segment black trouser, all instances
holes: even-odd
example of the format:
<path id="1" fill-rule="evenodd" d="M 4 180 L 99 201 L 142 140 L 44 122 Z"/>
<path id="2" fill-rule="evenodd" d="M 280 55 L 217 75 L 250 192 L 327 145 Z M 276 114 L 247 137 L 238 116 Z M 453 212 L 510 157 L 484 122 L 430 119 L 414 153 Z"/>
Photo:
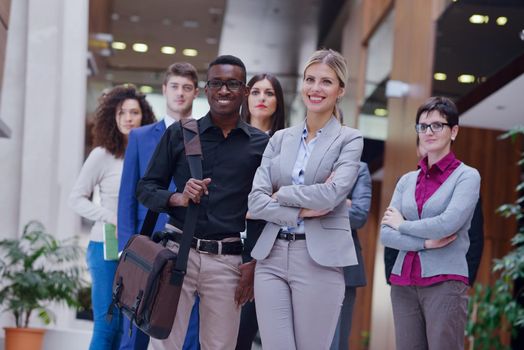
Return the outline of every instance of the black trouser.
<path id="1" fill-rule="evenodd" d="M 257 333 L 258 329 L 258 324 L 256 316 L 256 310 L 254 301 L 249 301 L 242 307 L 241 314 L 239 332 L 237 340 L 236 350 L 251 350 L 253 341 Z"/>

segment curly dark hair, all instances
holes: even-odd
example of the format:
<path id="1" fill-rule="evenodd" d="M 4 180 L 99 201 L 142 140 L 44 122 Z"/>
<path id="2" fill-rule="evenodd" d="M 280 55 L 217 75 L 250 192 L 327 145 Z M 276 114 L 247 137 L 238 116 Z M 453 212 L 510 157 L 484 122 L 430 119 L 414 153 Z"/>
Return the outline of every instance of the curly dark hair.
<path id="1" fill-rule="evenodd" d="M 127 137 L 118 130 L 116 119 L 117 110 L 125 100 L 130 99 L 138 101 L 142 114 L 141 126 L 150 124 L 156 121 L 155 116 L 151 107 L 147 101 L 144 94 L 140 93 L 134 85 L 130 84 L 126 84 L 117 86 L 101 96 L 99 105 L 97 108 L 94 120 L 94 126 L 93 130 L 95 147 L 99 146 L 104 148 L 117 158 L 123 158 L 127 144 Z"/>

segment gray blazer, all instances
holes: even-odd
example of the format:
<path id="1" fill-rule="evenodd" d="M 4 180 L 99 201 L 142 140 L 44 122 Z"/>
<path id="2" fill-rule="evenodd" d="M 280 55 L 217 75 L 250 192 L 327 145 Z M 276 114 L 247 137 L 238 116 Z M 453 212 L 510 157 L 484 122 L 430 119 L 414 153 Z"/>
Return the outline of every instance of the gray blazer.
<path id="1" fill-rule="evenodd" d="M 261 219 L 268 222 L 252 251 L 252 257 L 259 260 L 265 259 L 269 254 L 274 244 L 278 232 L 282 226 L 296 226 L 300 208 L 306 208 L 316 210 L 328 209 L 330 212 L 324 216 L 316 218 L 308 218 L 304 220 L 308 252 L 314 261 L 323 266 L 347 266 L 357 264 L 354 244 L 351 234 L 347 207 L 345 201 L 356 180 L 363 146 L 363 138 L 358 130 L 341 125 L 333 116 L 325 126 L 309 159 L 305 172 L 304 185 L 292 185 L 292 172 L 300 145 L 304 124 L 278 131 L 271 139 L 264 153 L 261 165 L 256 172 L 248 202 L 249 212 L 253 219 Z M 330 183 L 324 183 L 333 171 L 335 175 Z M 277 200 L 270 198 L 274 192 L 278 192 Z"/>
<path id="2" fill-rule="evenodd" d="M 367 164 L 361 161 L 360 164 L 357 180 L 348 198 L 352 200 L 352 204 L 349 210 L 349 218 L 352 230 L 352 237 L 354 241 L 358 264 L 354 266 L 348 266 L 344 268 L 344 274 L 346 286 L 356 287 L 365 286 L 367 282 L 366 280 L 364 264 L 359 240 L 357 230 L 363 227 L 367 220 L 371 204 L 372 190 L 372 182 L 369 170 Z"/>
<path id="3" fill-rule="evenodd" d="M 401 212 L 405 220 L 400 226 L 398 231 L 386 225 L 381 225 L 381 242 L 386 246 L 400 250 L 392 271 L 392 273 L 400 275 L 405 256 L 408 251 L 415 251 L 419 253 L 422 271 L 422 277 L 429 277 L 442 274 L 454 274 L 468 277 L 468 268 L 466 257 L 469 246 L 469 237 L 468 232 L 475 207 L 479 198 L 480 182 L 480 176 L 477 170 L 461 163 L 429 199 L 425 203 L 420 217 L 419 218 L 415 194 L 417 177 L 420 170 L 407 173 L 398 182 L 393 195 L 390 206 L 394 207 Z M 424 240 L 429 239 L 440 239 L 455 233 L 457 234 L 457 239 L 445 247 L 436 249 L 424 249 Z"/>

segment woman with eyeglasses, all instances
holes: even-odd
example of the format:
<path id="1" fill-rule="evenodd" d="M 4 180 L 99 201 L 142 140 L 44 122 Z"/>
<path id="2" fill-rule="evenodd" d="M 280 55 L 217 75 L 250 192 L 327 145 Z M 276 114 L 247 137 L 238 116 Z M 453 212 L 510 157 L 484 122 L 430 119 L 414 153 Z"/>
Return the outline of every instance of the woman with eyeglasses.
<path id="1" fill-rule="evenodd" d="M 304 69 L 301 93 L 306 109 L 306 120 L 299 125 L 278 131 L 271 138 L 255 176 L 248 201 L 249 213 L 253 219 L 268 221 L 250 255 L 257 260 L 255 271 L 255 302 L 263 349 L 280 350 L 326 350 L 330 347 L 338 320 L 345 291 L 345 283 L 342 267 L 358 264 L 349 221 L 346 199 L 357 178 L 363 143 L 360 131 L 341 125 L 338 119 L 337 101 L 344 95 L 348 76 L 347 66 L 343 56 L 334 50 L 318 50 L 310 57 Z"/>
<path id="2" fill-rule="evenodd" d="M 459 161 L 450 149 L 459 132 L 457 107 L 446 97 L 431 97 L 418 109 L 415 128 L 422 146 L 428 154 L 419 161 L 419 170 L 406 173 L 397 183 L 391 202 L 384 215 L 381 224 L 381 241 L 385 246 L 399 250 L 390 278 L 391 286 L 391 298 L 394 317 L 397 349 L 464 349 L 464 334 L 467 316 L 468 267 L 466 257 L 469 246 L 468 232 L 475 207 L 479 197 L 480 176 L 477 170 Z"/>

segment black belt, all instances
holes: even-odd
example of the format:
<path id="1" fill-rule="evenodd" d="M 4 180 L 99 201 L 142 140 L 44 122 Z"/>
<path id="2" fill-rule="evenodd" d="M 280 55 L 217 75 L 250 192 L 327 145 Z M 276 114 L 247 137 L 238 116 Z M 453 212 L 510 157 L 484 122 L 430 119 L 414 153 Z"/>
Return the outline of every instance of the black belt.
<path id="1" fill-rule="evenodd" d="M 220 255 L 240 255 L 242 252 L 243 246 L 241 241 L 227 242 L 212 240 L 198 239 L 194 237 L 192 239 L 191 247 L 201 253 L 213 254 Z M 169 238 L 178 243 L 180 243 L 182 239 L 182 234 L 176 233 L 169 236 Z"/>
<path id="2" fill-rule="evenodd" d="M 301 240 L 305 240 L 306 238 L 306 234 L 304 233 L 296 233 L 285 231 L 281 229 L 278 233 L 277 238 L 289 241 Z"/>

